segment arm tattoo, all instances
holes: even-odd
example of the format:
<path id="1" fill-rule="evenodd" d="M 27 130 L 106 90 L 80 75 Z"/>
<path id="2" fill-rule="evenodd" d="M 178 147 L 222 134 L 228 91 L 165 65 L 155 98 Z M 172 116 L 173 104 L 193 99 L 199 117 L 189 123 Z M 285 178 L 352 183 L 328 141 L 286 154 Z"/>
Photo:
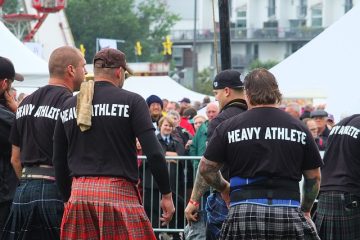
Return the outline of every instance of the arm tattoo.
<path id="1" fill-rule="evenodd" d="M 191 199 L 197 202 L 199 202 L 201 198 L 204 194 L 205 192 L 209 190 L 209 187 L 205 180 L 201 175 L 199 172 L 199 168 L 198 168 L 194 185 L 191 196 Z"/>
<path id="2" fill-rule="evenodd" d="M 319 192 L 320 184 L 320 180 L 319 178 L 315 178 L 309 179 L 304 178 L 303 193 L 301 205 L 301 210 L 304 212 L 310 212 L 310 211 L 315 200 Z"/>
<path id="3" fill-rule="evenodd" d="M 221 192 L 226 188 L 227 184 L 225 180 L 222 176 L 219 170 L 221 168 L 222 164 L 214 162 L 212 162 L 206 159 L 201 159 L 202 163 L 200 167 L 200 171 L 203 177 L 207 183 L 218 191 Z"/>

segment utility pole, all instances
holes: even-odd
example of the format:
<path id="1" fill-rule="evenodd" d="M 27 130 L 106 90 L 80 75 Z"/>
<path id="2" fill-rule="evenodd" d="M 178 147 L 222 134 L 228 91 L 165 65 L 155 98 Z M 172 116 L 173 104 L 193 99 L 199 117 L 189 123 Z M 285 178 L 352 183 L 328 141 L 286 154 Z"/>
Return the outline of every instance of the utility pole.
<path id="1" fill-rule="evenodd" d="M 230 36 L 229 5 L 229 1 L 232 1 L 230 0 L 218 0 L 219 10 L 220 33 L 220 39 L 221 61 L 221 69 L 224 70 L 229 69 L 232 67 L 231 62 L 231 45 Z"/>
<path id="2" fill-rule="evenodd" d="M 193 90 L 196 91 L 196 87 L 197 69 L 197 51 L 196 47 L 197 41 L 197 0 L 194 0 L 194 26 L 193 37 L 192 56 L 192 61 L 193 75 L 193 79 L 192 83 L 193 87 Z"/>

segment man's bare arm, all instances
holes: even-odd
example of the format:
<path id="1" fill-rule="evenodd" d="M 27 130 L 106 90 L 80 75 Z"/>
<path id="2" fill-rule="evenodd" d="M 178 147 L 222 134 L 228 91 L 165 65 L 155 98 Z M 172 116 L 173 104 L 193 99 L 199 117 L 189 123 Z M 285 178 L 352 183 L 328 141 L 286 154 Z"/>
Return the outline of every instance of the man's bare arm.
<path id="1" fill-rule="evenodd" d="M 12 150 L 11 163 L 16 174 L 19 180 L 21 178 L 22 172 L 22 167 L 20 159 L 20 148 L 18 146 L 12 145 Z"/>
<path id="2" fill-rule="evenodd" d="M 307 170 L 303 172 L 304 178 L 303 190 L 303 194 L 301 204 L 301 210 L 305 213 L 310 213 L 311 209 L 316 198 L 319 192 L 320 186 L 321 177 L 320 168 L 316 168 L 316 169 Z"/>
<path id="3" fill-rule="evenodd" d="M 205 180 L 201 175 L 199 171 L 200 168 L 198 168 L 195 181 L 192 192 L 191 197 L 190 199 L 196 202 L 200 202 L 201 198 L 205 193 L 205 192 L 209 190 L 209 186 L 206 182 Z"/>
<path id="4" fill-rule="evenodd" d="M 209 185 L 217 190 L 217 191 L 222 192 L 229 186 L 229 183 L 224 179 L 219 171 L 223 164 L 220 163 L 207 160 L 205 157 L 202 157 L 199 167 L 199 171 L 202 176 Z"/>

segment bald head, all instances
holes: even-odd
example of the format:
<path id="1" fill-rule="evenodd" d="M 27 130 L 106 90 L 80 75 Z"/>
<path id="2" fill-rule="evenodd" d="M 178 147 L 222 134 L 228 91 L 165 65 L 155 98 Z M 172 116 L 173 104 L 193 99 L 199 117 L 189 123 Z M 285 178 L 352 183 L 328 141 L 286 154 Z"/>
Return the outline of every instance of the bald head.
<path id="1" fill-rule="evenodd" d="M 81 60 L 83 59 L 83 56 L 79 50 L 73 47 L 68 46 L 64 46 L 54 50 L 51 55 L 49 61 L 49 69 L 50 77 L 53 78 L 63 78 L 65 74 L 67 71 L 67 67 L 70 65 L 76 68 L 81 64 Z"/>
<path id="2" fill-rule="evenodd" d="M 207 105 L 206 110 L 206 114 L 208 118 L 209 122 L 210 121 L 217 116 L 219 112 L 219 108 L 217 104 L 212 102 L 208 104 Z"/>

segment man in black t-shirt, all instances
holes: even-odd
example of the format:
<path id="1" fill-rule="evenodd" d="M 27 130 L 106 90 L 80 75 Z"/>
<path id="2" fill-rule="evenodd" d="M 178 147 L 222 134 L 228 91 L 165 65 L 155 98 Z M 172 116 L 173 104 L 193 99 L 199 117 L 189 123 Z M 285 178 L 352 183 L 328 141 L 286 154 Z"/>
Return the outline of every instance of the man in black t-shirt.
<path id="1" fill-rule="evenodd" d="M 281 94 L 274 76 L 268 71 L 264 69 L 256 69 L 247 75 L 244 81 L 245 95 L 249 110 L 221 123 L 215 130 L 200 164 L 200 173 L 211 186 L 221 193 L 226 202 L 230 202 L 229 214 L 222 227 L 220 239 L 319 239 L 310 217 L 310 210 L 317 195 L 320 183 L 320 168 L 322 161 L 311 134 L 303 123 L 276 107 L 281 100 Z M 229 165 L 229 172 L 230 182 L 226 181 L 219 170 L 223 164 Z M 300 196 L 299 185 L 302 175 L 304 176 L 304 194 L 300 205 Z"/>
<path id="2" fill-rule="evenodd" d="M 164 211 L 160 219 L 165 224 L 170 221 L 175 210 L 170 189 L 169 178 L 165 160 L 161 147 L 156 138 L 146 102 L 140 95 L 122 89 L 125 78 L 125 71 L 130 71 L 126 63 L 125 54 L 115 49 L 105 48 L 96 53 L 94 60 L 94 89 L 82 88 L 79 95 L 69 99 L 61 110 L 54 134 L 54 163 L 57 184 L 66 202 L 66 208 L 62 223 L 61 237 L 65 239 L 106 239 L 110 238 L 123 239 L 156 239 L 153 230 L 142 205 L 137 185 L 139 177 L 138 171 L 136 145 L 136 138 L 138 138 L 144 154 L 147 156 L 152 172 L 162 194 L 161 206 Z M 88 130 L 82 130 L 77 126 L 79 105 L 82 101 L 79 96 L 84 96 L 84 99 L 92 99 L 91 103 L 87 103 L 91 125 Z"/>
<path id="3" fill-rule="evenodd" d="M 51 54 L 49 61 L 49 69 L 50 77 L 48 85 L 44 86 L 25 98 L 19 106 L 16 112 L 16 119 L 12 128 L 10 138 L 12 145 L 12 153 L 11 162 L 17 176 L 20 180 L 20 185 L 17 187 L 10 213 L 4 229 L 4 239 L 59 239 L 60 228 L 60 224 L 63 212 L 63 202 L 57 189 L 52 161 L 52 142 L 55 125 L 61 106 L 66 99 L 72 96 L 72 91 L 78 90 L 86 74 L 84 57 L 78 49 L 70 47 L 60 47 Z"/>
<path id="4" fill-rule="evenodd" d="M 209 122 L 207 133 L 207 142 L 210 140 L 216 127 L 222 122 L 247 110 L 247 106 L 244 99 L 243 84 L 240 78 L 240 72 L 233 70 L 224 70 L 216 76 L 213 82 L 213 89 L 215 97 L 219 104 L 221 111 L 213 120 Z M 209 240 L 214 239 L 218 239 L 223 221 L 225 220 L 228 212 L 226 204 L 218 192 L 214 191 L 207 199 L 206 207 L 205 207 L 207 215 L 206 234 L 206 238 Z M 186 217 L 189 222 L 197 221 L 197 213 L 199 209 L 200 199 L 209 188 L 205 181 L 200 174 L 197 174 L 190 200 L 185 211 Z M 228 169 L 225 165 L 221 170 L 224 176 L 228 176 Z"/>
<path id="5" fill-rule="evenodd" d="M 360 115 L 357 114 L 344 119 L 332 128 L 329 135 L 327 148 L 324 157 L 324 165 L 321 170 L 322 178 L 317 209 L 315 217 L 315 222 L 320 238 L 325 240 L 336 239 L 360 239 L 360 229 L 359 225 L 360 221 Z"/>
<path id="6" fill-rule="evenodd" d="M 15 113 L 17 106 L 15 99 L 11 96 L 10 91 L 13 80 L 23 81 L 23 76 L 15 72 L 14 66 L 9 59 L 0 56 L 0 239 L 2 234 L 2 230 L 10 210 L 11 205 L 15 190 L 18 184 L 18 180 L 12 167 L 10 162 L 11 154 L 11 144 L 9 140 L 10 131 L 15 117 Z"/>

